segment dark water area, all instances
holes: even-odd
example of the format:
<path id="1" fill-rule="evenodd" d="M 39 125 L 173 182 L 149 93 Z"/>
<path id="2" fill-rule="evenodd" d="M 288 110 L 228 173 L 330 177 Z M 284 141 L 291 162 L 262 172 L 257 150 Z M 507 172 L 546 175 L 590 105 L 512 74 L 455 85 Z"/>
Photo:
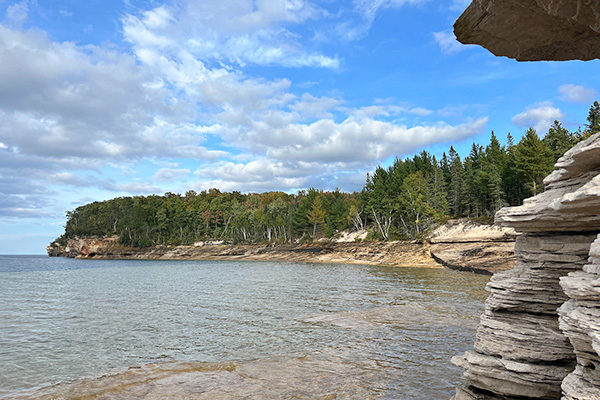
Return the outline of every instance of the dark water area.
<path id="1" fill-rule="evenodd" d="M 460 378 L 462 370 L 450 364 L 450 358 L 472 347 L 476 328 L 487 294 L 483 289 L 489 277 L 435 268 L 406 268 L 354 265 L 218 261 L 80 260 L 32 256 L 0 256 L 0 398 L 21 396 L 28 391 L 87 378 L 87 384 L 94 386 L 95 377 L 149 364 L 173 366 L 199 362 L 222 371 L 219 366 L 230 363 L 237 372 L 234 380 L 229 369 L 205 379 L 224 398 L 243 398 L 254 389 L 278 398 L 295 398 L 300 385 L 306 398 L 365 398 L 398 399 L 448 399 Z"/>

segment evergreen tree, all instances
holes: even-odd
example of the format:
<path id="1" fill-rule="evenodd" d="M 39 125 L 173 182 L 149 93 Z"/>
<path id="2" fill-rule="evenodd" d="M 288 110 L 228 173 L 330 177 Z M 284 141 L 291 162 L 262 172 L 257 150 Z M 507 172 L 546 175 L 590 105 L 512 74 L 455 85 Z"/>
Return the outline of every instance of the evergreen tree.
<path id="1" fill-rule="evenodd" d="M 462 200 L 464 181 L 464 169 L 460 157 L 451 145 L 449 152 L 448 162 L 449 164 L 448 168 L 449 172 L 448 194 L 447 198 L 448 200 L 449 210 L 452 215 L 461 215 L 464 210 L 462 206 Z"/>
<path id="2" fill-rule="evenodd" d="M 553 124 L 549 129 L 543 140 L 549 147 L 553 155 L 554 163 L 568 150 L 575 144 L 576 140 L 572 134 L 568 130 L 563 127 L 559 121 L 555 120 Z"/>
<path id="3" fill-rule="evenodd" d="M 515 167 L 526 182 L 531 185 L 532 194 L 535 195 L 540 191 L 539 187 L 543 178 L 551 172 L 553 165 L 553 156 L 551 151 L 547 144 L 539 139 L 535 129 L 529 128 L 525 135 L 520 141 L 515 150 Z"/>
<path id="4" fill-rule="evenodd" d="M 592 105 L 589 110 L 589 113 L 587 118 L 588 124 L 587 122 L 586 127 L 587 137 L 600 131 L 600 104 L 597 100 Z"/>
<path id="5" fill-rule="evenodd" d="M 506 198 L 507 203 L 511 206 L 520 205 L 525 197 L 525 188 L 523 182 L 516 168 L 515 157 L 515 151 L 516 147 L 512 136 L 509 132 L 507 136 L 506 157 L 506 163 L 502 173 L 502 185 Z"/>

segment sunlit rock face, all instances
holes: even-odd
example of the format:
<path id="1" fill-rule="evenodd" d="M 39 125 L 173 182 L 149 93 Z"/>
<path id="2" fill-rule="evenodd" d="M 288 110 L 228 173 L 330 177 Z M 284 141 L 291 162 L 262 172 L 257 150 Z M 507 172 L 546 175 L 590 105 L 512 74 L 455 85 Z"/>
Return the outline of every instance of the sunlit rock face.
<path id="1" fill-rule="evenodd" d="M 600 135 L 596 134 L 567 152 L 556 164 L 554 172 L 545 179 L 546 192 L 525 201 L 522 206 L 502 209 L 496 215 L 496 222 L 505 227 L 511 227 L 522 234 L 517 239 L 515 251 L 518 261 L 514 268 L 495 274 L 487 287 L 491 294 L 486 303 L 486 310 L 481 319 L 474 348 L 463 356 L 453 358 L 453 362 L 465 369 L 463 386 L 457 390 L 455 400 L 476 399 L 564 399 L 569 400 L 600 399 Z"/>
<path id="2" fill-rule="evenodd" d="M 588 60 L 600 58 L 600 2 L 593 0 L 474 0 L 455 23 L 454 32 L 459 41 L 465 44 L 480 44 L 496 55 L 509 57 L 521 61 L 558 60 Z"/>

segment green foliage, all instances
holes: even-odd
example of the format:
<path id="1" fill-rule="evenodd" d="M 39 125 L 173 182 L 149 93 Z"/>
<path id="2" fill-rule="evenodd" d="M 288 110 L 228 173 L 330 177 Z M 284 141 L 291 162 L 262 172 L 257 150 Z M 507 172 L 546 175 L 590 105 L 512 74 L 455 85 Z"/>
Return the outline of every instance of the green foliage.
<path id="1" fill-rule="evenodd" d="M 321 235 L 331 237 L 344 230 L 368 230 L 367 240 L 423 239 L 434 225 L 452 217 L 466 216 L 488 222 L 501 207 L 521 204 L 524 198 L 543 191 L 542 180 L 552 169 L 557 159 L 580 140 L 600 130 L 600 104 L 596 101 L 590 108 L 585 131 L 570 132 L 556 120 L 542 140 L 531 127 L 516 145 L 509 132 L 506 146 L 502 146 L 493 131 L 488 145 L 484 146 L 474 143 L 468 155 L 463 160 L 452 146 L 439 160 L 425 151 L 403 160 L 398 158 L 387 168 L 380 166 L 367 175 L 365 186 L 360 193 L 327 192 L 311 188 L 295 195 L 277 192 L 243 194 L 239 192 L 223 193 L 216 189 L 201 192 L 187 191 L 184 196 L 172 193 L 151 196 L 121 197 L 102 202 L 94 202 L 67 212 L 65 232 L 58 240 L 64 244 L 71 237 L 88 237 L 118 236 L 121 243 L 137 247 L 160 245 L 189 245 L 199 241 L 223 240 L 229 243 L 285 243 L 310 241 Z"/>
<path id="2" fill-rule="evenodd" d="M 525 135 L 516 147 L 515 152 L 515 168 L 529 187 L 533 195 L 537 194 L 543 178 L 551 172 L 554 158 L 551 150 L 548 145 L 540 140 L 534 128 L 529 128 Z"/>
<path id="3" fill-rule="evenodd" d="M 548 146 L 552 153 L 554 161 L 555 162 L 568 150 L 579 141 L 578 135 L 570 133 L 569 131 L 562 126 L 560 122 L 555 120 L 543 140 Z"/>
<path id="4" fill-rule="evenodd" d="M 312 206 L 307 215 L 309 221 L 313 226 L 313 238 L 316 238 L 316 234 L 317 226 L 321 225 L 325 222 L 326 212 L 323 206 L 322 198 L 321 196 L 317 196 L 314 201 Z"/>
<path id="5" fill-rule="evenodd" d="M 600 131 L 600 104 L 598 101 L 594 101 L 594 102 L 590 108 L 588 117 L 587 118 L 586 131 L 587 137 Z"/>

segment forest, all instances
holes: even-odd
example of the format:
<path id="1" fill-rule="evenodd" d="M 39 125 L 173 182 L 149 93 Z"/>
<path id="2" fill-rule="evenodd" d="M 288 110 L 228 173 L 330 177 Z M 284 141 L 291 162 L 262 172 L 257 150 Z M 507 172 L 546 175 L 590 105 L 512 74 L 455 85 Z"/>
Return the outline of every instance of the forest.
<path id="1" fill-rule="evenodd" d="M 550 173 L 557 159 L 578 142 L 600 131 L 600 104 L 596 101 L 592 105 L 584 128 L 571 133 L 556 120 L 542 138 L 530 127 L 517 144 L 508 133 L 506 146 L 501 145 L 493 131 L 488 145 L 473 144 L 469 153 L 463 160 L 452 146 L 439 159 L 425 151 L 406 159 L 397 158 L 388 168 L 380 166 L 367 175 L 365 186 L 360 192 L 325 191 L 312 188 L 293 194 L 278 192 L 255 193 L 225 192 L 213 189 L 197 193 L 191 190 L 182 195 L 177 194 L 125 197 L 87 204 L 68 212 L 64 234 L 57 240 L 64 245 L 69 238 L 86 237 L 118 236 L 121 243 L 136 247 L 160 245 L 188 245 L 201 241 L 221 241 L 234 244 L 273 244 L 311 241 L 323 237 L 331 238 L 344 230 L 368 230 L 368 240 L 423 240 L 432 227 L 450 218 L 469 217 L 490 222 L 496 211 L 505 206 L 520 205 L 524 199 L 544 191 L 542 179 Z"/>

